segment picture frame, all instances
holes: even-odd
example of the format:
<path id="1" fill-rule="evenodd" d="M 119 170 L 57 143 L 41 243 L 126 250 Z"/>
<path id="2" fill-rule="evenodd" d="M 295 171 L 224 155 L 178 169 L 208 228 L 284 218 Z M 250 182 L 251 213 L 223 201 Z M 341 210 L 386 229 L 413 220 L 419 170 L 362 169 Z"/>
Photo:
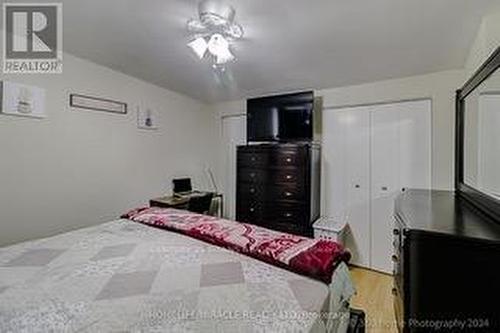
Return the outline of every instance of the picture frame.
<path id="1" fill-rule="evenodd" d="M 45 107 L 45 90 L 41 88 L 29 85 L 7 81 L 0 81 L 0 113 L 5 115 L 36 118 L 46 118 Z"/>
<path id="2" fill-rule="evenodd" d="M 137 124 L 139 129 L 154 130 L 158 129 L 158 115 L 155 109 L 148 107 L 139 107 L 138 105 L 137 110 Z"/>
<path id="3" fill-rule="evenodd" d="M 70 107 L 88 110 L 106 112 L 120 114 L 127 114 L 128 105 L 126 103 L 105 98 L 96 97 L 78 94 L 71 93 L 69 99 Z"/>

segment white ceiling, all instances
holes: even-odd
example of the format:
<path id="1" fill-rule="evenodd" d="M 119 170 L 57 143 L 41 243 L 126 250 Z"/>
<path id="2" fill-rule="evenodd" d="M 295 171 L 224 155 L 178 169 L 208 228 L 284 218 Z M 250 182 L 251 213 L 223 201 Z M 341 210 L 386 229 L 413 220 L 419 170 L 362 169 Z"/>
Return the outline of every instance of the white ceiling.
<path id="1" fill-rule="evenodd" d="M 186 20 L 196 16 L 197 0 L 64 0 L 64 47 L 67 52 L 203 101 L 215 102 L 275 92 L 313 88 L 317 89 L 342 86 L 463 67 L 466 58 L 482 17 L 497 0 L 252 0 L 231 2 L 237 11 L 236 20 L 245 28 L 245 39 L 234 44 L 234 51 L 238 58 L 237 62 L 229 66 L 227 74 L 222 81 L 217 79 L 207 63 L 199 61 L 185 45 L 190 39 L 185 27 Z"/>

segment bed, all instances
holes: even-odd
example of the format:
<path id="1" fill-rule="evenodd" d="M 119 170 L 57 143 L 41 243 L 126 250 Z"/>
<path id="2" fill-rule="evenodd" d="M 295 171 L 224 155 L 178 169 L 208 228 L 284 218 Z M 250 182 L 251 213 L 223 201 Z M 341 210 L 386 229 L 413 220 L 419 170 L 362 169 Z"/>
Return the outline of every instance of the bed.
<path id="1" fill-rule="evenodd" d="M 119 220 L 43 239 L 23 243 L 0 249 L 0 332 L 171 332 L 345 332 L 348 324 L 348 302 L 354 291 L 346 264 L 342 262 L 337 265 L 328 284 L 257 259 L 174 231 L 161 229 L 126 219 Z"/>

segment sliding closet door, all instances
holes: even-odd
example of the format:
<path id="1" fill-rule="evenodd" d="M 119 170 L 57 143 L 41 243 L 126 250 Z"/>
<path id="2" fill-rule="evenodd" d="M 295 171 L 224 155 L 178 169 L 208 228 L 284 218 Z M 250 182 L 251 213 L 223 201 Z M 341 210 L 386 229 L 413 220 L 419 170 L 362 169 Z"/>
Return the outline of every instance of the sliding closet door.
<path id="1" fill-rule="evenodd" d="M 393 250 L 392 239 L 394 200 L 403 188 L 430 188 L 431 182 L 431 101 L 424 101 L 404 102 L 384 105 L 374 106 L 371 115 L 372 128 L 371 145 L 371 260 L 372 268 L 388 273 L 392 272 L 392 263 L 391 258 Z"/>
<path id="2" fill-rule="evenodd" d="M 371 116 L 372 125 L 371 156 L 371 231 L 371 265 L 373 269 L 389 273 L 392 271 L 391 257 L 392 247 L 392 236 L 391 232 L 393 225 L 392 215 L 394 208 L 394 200 L 400 190 L 399 183 L 400 175 L 399 162 L 400 158 L 399 151 L 399 117 L 397 105 L 383 105 L 374 107 Z"/>
<path id="3" fill-rule="evenodd" d="M 366 267 L 370 267 L 370 179 L 369 153 L 370 145 L 370 112 L 366 107 L 357 107 L 323 111 L 323 121 L 322 192 L 323 214 L 335 220 L 347 220 L 350 229 L 347 235 L 346 244 L 353 254 L 352 263 Z"/>
<path id="4" fill-rule="evenodd" d="M 416 101 L 399 103 L 400 131 L 400 137 L 399 141 L 400 147 L 400 188 L 431 189 L 431 142 L 432 138 L 431 129 L 431 116 L 432 104 L 431 100 Z"/>
<path id="5" fill-rule="evenodd" d="M 222 136 L 224 147 L 224 153 L 225 157 L 224 166 L 224 216 L 231 219 L 235 219 L 236 195 L 236 146 L 246 144 L 246 117 L 242 115 L 240 116 L 230 116 L 222 118 Z"/>

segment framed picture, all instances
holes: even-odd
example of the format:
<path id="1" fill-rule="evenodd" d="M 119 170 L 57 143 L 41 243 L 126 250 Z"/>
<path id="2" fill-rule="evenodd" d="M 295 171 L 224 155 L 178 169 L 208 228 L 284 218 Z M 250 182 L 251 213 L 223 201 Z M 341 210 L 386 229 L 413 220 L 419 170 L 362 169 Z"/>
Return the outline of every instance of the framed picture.
<path id="1" fill-rule="evenodd" d="M 122 102 L 96 97 L 87 96 L 78 94 L 70 94 L 70 106 L 76 108 L 85 109 L 87 110 L 100 111 L 121 114 L 127 114 L 127 104 Z"/>
<path id="2" fill-rule="evenodd" d="M 7 115 L 39 118 L 43 118 L 46 116 L 45 111 L 45 91 L 44 89 L 28 85 L 6 81 L 2 81 L 0 84 L 0 89 L 1 113 Z"/>
<path id="3" fill-rule="evenodd" d="M 137 107 L 137 114 L 138 128 L 143 129 L 154 130 L 158 128 L 158 118 L 156 110 L 153 109 L 148 107 L 142 108 L 144 107 Z"/>

